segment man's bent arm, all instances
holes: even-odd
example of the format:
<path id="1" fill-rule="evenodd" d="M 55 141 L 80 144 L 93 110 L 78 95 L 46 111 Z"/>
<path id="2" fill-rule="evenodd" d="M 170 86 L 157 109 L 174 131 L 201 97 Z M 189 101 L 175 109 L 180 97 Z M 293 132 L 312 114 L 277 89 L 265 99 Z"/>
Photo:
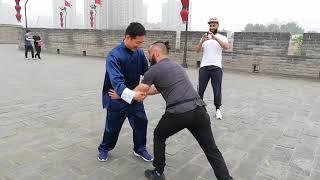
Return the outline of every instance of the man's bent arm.
<path id="1" fill-rule="evenodd" d="M 134 91 L 137 95 L 134 98 L 136 101 L 141 102 L 147 97 L 147 93 L 149 92 L 151 86 L 146 84 L 140 83 L 134 90 Z"/>
<path id="2" fill-rule="evenodd" d="M 196 47 L 196 52 L 198 53 L 202 51 L 203 50 L 202 46 L 205 40 L 203 37 L 202 37 L 199 43 Z"/>
<path id="3" fill-rule="evenodd" d="M 230 48 L 230 46 L 228 42 L 225 42 L 221 40 L 217 37 L 215 35 L 215 39 L 220 45 L 224 50 L 226 50 Z"/>
<path id="4" fill-rule="evenodd" d="M 119 62 L 116 59 L 116 57 L 109 55 L 107 58 L 107 72 L 109 75 L 110 80 L 113 87 L 117 94 L 121 96 L 121 98 L 127 102 L 127 103 L 131 104 L 132 100 L 134 99 L 135 93 L 135 92 L 128 88 L 126 86 L 124 82 L 124 75 L 122 74 Z"/>
<path id="5" fill-rule="evenodd" d="M 147 95 L 154 95 L 159 94 L 159 91 L 154 87 L 156 86 L 151 86 L 148 92 L 147 91 Z"/>
<path id="6" fill-rule="evenodd" d="M 151 87 L 151 86 L 146 84 L 140 83 L 139 85 L 135 87 L 134 91 L 137 92 L 141 91 L 140 92 L 148 93 Z"/>

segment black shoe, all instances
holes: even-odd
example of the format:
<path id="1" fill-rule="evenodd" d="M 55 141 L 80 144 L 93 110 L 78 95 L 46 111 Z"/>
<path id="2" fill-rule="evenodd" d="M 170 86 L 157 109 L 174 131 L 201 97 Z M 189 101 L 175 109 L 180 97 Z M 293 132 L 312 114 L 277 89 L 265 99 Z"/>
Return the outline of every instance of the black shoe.
<path id="1" fill-rule="evenodd" d="M 146 175 L 144 176 L 150 180 L 165 180 L 165 178 L 164 174 L 158 175 L 157 176 L 156 170 L 146 170 L 144 174 Z"/>

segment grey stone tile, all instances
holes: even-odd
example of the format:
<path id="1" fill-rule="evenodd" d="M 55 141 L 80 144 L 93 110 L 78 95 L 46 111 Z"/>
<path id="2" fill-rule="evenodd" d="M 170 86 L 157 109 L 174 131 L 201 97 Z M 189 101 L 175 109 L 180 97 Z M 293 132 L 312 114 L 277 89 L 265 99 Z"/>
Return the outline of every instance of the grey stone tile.
<path id="1" fill-rule="evenodd" d="M 289 168 L 287 165 L 282 163 L 278 161 L 273 161 L 266 159 L 260 164 L 258 168 L 257 175 L 261 175 L 267 177 L 274 178 L 285 179 L 288 172 L 288 168 Z"/>
<path id="2" fill-rule="evenodd" d="M 290 163 L 290 171 L 295 172 L 297 174 L 303 175 L 306 176 L 310 176 L 313 164 L 313 160 L 306 159 L 295 157 L 294 156 Z"/>
<path id="3" fill-rule="evenodd" d="M 290 160 L 293 154 L 294 150 L 292 149 L 280 146 L 275 146 L 273 150 L 270 153 L 270 159 L 274 161 L 278 161 L 284 163 L 289 163 Z"/>
<path id="4" fill-rule="evenodd" d="M 312 173 L 310 179 L 311 180 L 316 180 L 320 179 L 320 171 L 312 171 Z"/>

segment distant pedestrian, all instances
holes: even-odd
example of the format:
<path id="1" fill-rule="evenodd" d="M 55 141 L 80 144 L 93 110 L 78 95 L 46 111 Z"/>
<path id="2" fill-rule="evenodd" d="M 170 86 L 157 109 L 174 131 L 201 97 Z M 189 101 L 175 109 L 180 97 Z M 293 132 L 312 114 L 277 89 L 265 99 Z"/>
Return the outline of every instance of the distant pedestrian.
<path id="1" fill-rule="evenodd" d="M 39 32 L 35 32 L 33 37 L 35 50 L 36 50 L 35 58 L 37 58 L 41 60 L 40 53 L 41 53 L 42 41 L 38 33 Z"/>
<path id="2" fill-rule="evenodd" d="M 34 59 L 34 52 L 31 42 L 34 40 L 31 38 L 31 34 L 32 35 L 30 30 L 26 30 L 26 34 L 24 35 L 25 51 L 25 56 L 26 60 L 29 60 L 28 55 L 28 51 L 31 51 L 32 58 Z"/>

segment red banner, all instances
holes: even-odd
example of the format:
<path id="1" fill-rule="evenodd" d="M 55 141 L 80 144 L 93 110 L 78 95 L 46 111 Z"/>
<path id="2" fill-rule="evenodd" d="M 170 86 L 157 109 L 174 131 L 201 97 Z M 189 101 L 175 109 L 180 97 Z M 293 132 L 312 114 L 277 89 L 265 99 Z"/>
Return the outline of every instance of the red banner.
<path id="1" fill-rule="evenodd" d="M 72 4 L 65 0 L 65 5 L 66 7 L 70 7 L 71 9 Z"/>
<path id="2" fill-rule="evenodd" d="M 100 0 L 95 0 L 95 4 L 102 6 L 102 1 Z"/>

